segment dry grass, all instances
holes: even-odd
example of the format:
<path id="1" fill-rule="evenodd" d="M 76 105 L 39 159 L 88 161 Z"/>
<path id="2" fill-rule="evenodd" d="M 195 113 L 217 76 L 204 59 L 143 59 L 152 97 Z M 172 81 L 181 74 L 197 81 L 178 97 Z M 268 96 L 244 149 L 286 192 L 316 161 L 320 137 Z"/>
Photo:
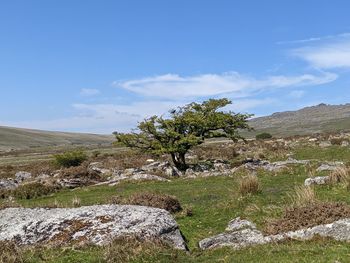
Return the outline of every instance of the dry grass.
<path id="1" fill-rule="evenodd" d="M 164 194 L 160 194 L 145 192 L 141 193 L 137 193 L 130 196 L 126 198 L 123 198 L 119 196 L 115 196 L 110 199 L 110 202 L 116 204 L 125 204 L 134 205 L 147 206 L 159 208 L 164 209 L 172 213 L 178 212 L 182 210 L 182 209 L 181 205 L 178 199 L 174 196 L 172 196 Z"/>
<path id="2" fill-rule="evenodd" d="M 81 205 L 81 199 L 76 196 L 74 196 L 72 200 L 72 206 L 75 207 L 80 207 Z"/>
<path id="3" fill-rule="evenodd" d="M 259 181 L 257 176 L 253 175 L 248 175 L 241 178 L 239 186 L 239 192 L 242 194 L 240 195 L 255 194 L 261 191 Z"/>
<path id="4" fill-rule="evenodd" d="M 104 260 L 109 263 L 123 262 L 152 262 L 151 259 L 156 257 L 156 255 L 165 251 L 169 253 L 170 258 L 173 258 L 175 263 L 176 255 L 176 251 L 169 249 L 168 245 L 160 240 L 157 239 L 145 240 L 139 237 L 133 236 L 128 237 L 117 238 L 112 241 L 106 248 L 104 256 Z"/>
<path id="5" fill-rule="evenodd" d="M 350 169 L 346 167 L 338 167 L 338 168 L 330 173 L 329 178 L 329 183 L 331 184 L 335 184 L 340 183 L 344 185 L 347 189 L 350 189 Z"/>
<path id="6" fill-rule="evenodd" d="M 341 219 L 350 217 L 350 206 L 345 204 L 339 203 L 319 203 L 321 202 L 298 207 L 296 206 L 286 208 L 282 217 L 282 218 L 268 222 L 265 228 L 265 232 L 268 234 L 276 234 L 290 231 L 294 231 L 299 229 L 311 227 L 322 224 L 328 224 Z"/>
<path id="7" fill-rule="evenodd" d="M 31 182 L 33 183 L 28 183 L 20 185 L 15 189 L 13 190 L 7 190 L 1 191 L 0 196 L 0 198 L 4 198 L 13 197 L 20 199 L 29 199 L 36 198 L 42 196 L 49 195 L 55 192 L 59 189 L 57 186 L 44 184 L 37 182 Z"/>
<path id="8" fill-rule="evenodd" d="M 292 196 L 291 194 L 290 197 L 292 201 L 293 206 L 297 206 L 298 207 L 307 205 L 311 205 L 317 203 L 317 199 L 316 194 L 313 187 L 309 186 L 296 186 L 295 188 L 295 192 Z"/>
<path id="9" fill-rule="evenodd" d="M 20 263 L 25 262 L 23 256 L 22 252 L 14 242 L 4 241 L 0 241 L 0 263 Z"/>

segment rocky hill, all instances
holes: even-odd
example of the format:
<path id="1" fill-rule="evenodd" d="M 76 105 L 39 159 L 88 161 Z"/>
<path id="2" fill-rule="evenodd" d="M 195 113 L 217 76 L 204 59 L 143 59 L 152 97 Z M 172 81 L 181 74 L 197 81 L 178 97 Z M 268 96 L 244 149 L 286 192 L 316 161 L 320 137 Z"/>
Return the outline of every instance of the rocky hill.
<path id="1" fill-rule="evenodd" d="M 256 118 L 251 120 L 251 126 L 254 127 L 255 131 L 249 135 L 254 135 L 263 132 L 268 132 L 275 136 L 303 135 L 316 133 L 329 132 L 335 132 L 347 130 L 350 130 L 350 104 L 336 105 L 318 104 L 320 105 L 308 107 L 295 111 L 278 112 L 269 116 Z"/>

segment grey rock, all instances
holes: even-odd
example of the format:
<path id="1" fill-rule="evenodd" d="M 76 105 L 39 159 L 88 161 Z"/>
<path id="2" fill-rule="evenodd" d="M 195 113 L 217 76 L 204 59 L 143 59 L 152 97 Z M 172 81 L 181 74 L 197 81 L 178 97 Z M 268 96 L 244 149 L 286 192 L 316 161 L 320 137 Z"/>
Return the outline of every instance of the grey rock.
<path id="1" fill-rule="evenodd" d="M 314 227 L 284 233 L 275 235 L 264 236 L 261 231 L 257 230 L 254 224 L 250 221 L 242 220 L 238 218 L 230 222 L 228 227 L 225 232 L 215 236 L 201 240 L 199 243 L 199 247 L 203 250 L 227 246 L 237 249 L 250 246 L 283 241 L 292 239 L 297 240 L 309 240 L 317 236 L 332 238 L 339 241 L 350 241 L 350 219 L 344 219 L 336 221 L 330 224 L 319 225 Z"/>
<path id="2" fill-rule="evenodd" d="M 247 220 L 243 220 L 239 217 L 230 221 L 226 229 L 226 231 L 235 231 L 245 229 L 247 228 L 252 229 L 256 229 L 256 225 L 253 223 Z"/>
<path id="3" fill-rule="evenodd" d="M 319 147 L 324 148 L 326 148 L 332 146 L 331 142 L 329 141 L 323 141 L 319 143 Z"/>
<path id="4" fill-rule="evenodd" d="M 102 245 L 110 242 L 113 238 L 134 235 L 144 238 L 159 238 L 167 242 L 175 248 L 185 250 L 186 246 L 177 224 L 169 212 L 162 209 L 141 206 L 119 205 L 97 205 L 77 208 L 57 208 L 53 209 L 37 208 L 9 208 L 0 211 L 0 240 L 4 241 L 8 241 L 12 240 L 21 245 L 29 245 L 41 243 L 63 245 L 72 242 L 81 244 L 90 243 L 98 245 Z"/>
<path id="5" fill-rule="evenodd" d="M 98 162 L 94 162 L 89 164 L 88 169 L 90 169 L 92 171 L 96 172 L 100 174 L 107 174 L 111 173 L 111 170 L 109 169 L 104 168 L 102 163 Z"/>
<path id="6" fill-rule="evenodd" d="M 15 175 L 16 180 L 20 182 L 31 178 L 32 176 L 32 174 L 28 172 L 20 171 L 21 172 L 17 172 Z"/>
<path id="7" fill-rule="evenodd" d="M 12 190 L 17 188 L 18 187 L 18 183 L 11 178 L 7 179 L 0 179 L 0 190 Z"/>
<path id="8" fill-rule="evenodd" d="M 317 176 L 319 177 L 308 178 L 304 181 L 304 185 L 306 186 L 317 185 L 322 185 L 327 184 L 327 183 L 329 180 L 329 176 Z"/>
<path id="9" fill-rule="evenodd" d="M 330 162 L 322 164 L 317 168 L 317 170 L 318 172 L 323 171 L 333 171 L 340 167 L 344 166 L 344 163 L 342 162 Z"/>

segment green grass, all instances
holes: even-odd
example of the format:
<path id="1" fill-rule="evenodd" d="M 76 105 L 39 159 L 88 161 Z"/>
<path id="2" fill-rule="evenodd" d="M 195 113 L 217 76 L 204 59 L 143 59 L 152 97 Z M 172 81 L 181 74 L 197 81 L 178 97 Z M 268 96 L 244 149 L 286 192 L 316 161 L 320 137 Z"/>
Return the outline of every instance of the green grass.
<path id="1" fill-rule="evenodd" d="M 107 186 L 100 186 L 61 191 L 52 195 L 29 200 L 17 200 L 17 202 L 26 207 L 48 206 L 56 201 L 64 206 L 72 206 L 72 198 L 77 197 L 81 199 L 81 205 L 88 205 L 108 203 L 111 197 L 115 195 L 126 197 L 134 193 L 143 191 L 170 194 L 177 197 L 184 208 L 191 208 L 194 216 L 187 216 L 183 213 L 176 213 L 175 217 L 183 234 L 187 240 L 190 251 L 189 253 L 165 249 L 160 253 L 143 255 L 142 253 L 131 262 L 336 262 L 349 262 L 350 249 L 347 243 L 320 239 L 307 242 L 290 241 L 279 244 L 271 244 L 238 250 L 226 248 L 204 251 L 199 251 L 198 242 L 204 238 L 223 232 L 230 220 L 237 217 L 246 218 L 252 221 L 262 229 L 267 219 L 278 217 L 283 213 L 284 207 L 290 205 L 295 186 L 301 185 L 308 176 L 308 167 L 296 166 L 291 168 L 277 173 L 259 171 L 258 176 L 262 191 L 257 194 L 243 197 L 239 194 L 239 179 L 242 174 L 237 174 L 232 177 L 214 177 L 191 179 L 175 179 L 170 182 L 125 182 L 113 187 Z M 25 253 L 29 262 L 105 262 L 105 248 L 93 247 L 87 247 L 78 249 L 67 248 L 30 250 Z M 335 146 L 323 149 L 303 148 L 295 150 L 295 157 L 299 159 L 338 160 L 343 161 L 350 159 L 350 149 Z M 350 203 L 350 196 L 348 190 L 339 185 L 337 186 L 319 186 L 315 188 L 318 199 L 326 201 L 338 201 Z"/>

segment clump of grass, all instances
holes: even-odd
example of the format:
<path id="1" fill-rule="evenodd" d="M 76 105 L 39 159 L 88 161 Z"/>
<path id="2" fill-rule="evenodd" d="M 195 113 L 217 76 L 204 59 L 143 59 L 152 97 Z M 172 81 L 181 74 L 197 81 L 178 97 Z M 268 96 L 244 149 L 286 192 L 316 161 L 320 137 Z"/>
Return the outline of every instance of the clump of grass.
<path id="1" fill-rule="evenodd" d="M 70 151 L 60 154 L 58 154 L 54 155 L 54 162 L 56 166 L 61 167 L 69 167 L 78 166 L 84 162 L 86 159 L 87 161 L 87 155 L 81 150 L 73 150 L 75 151 Z"/>
<path id="2" fill-rule="evenodd" d="M 260 192 L 261 191 L 260 186 L 260 184 L 257 176 L 253 175 L 248 175 L 241 178 L 239 186 L 239 191 L 241 195 L 256 194 Z"/>
<path id="3" fill-rule="evenodd" d="M 134 205 L 147 206 L 159 208 L 164 209 L 172 213 L 175 213 L 181 211 L 182 209 L 181 205 L 178 199 L 174 196 L 164 194 L 160 194 L 147 192 L 142 192 L 144 193 L 137 193 L 130 196 L 126 198 L 123 198 L 119 196 L 115 196 L 110 199 L 112 203 L 117 204 L 127 204 Z"/>
<path id="4" fill-rule="evenodd" d="M 155 262 L 151 260 L 153 257 L 156 261 L 157 254 L 166 252 L 168 259 L 173 263 L 177 256 L 177 252 L 171 249 L 166 243 L 162 241 L 157 239 L 145 240 L 139 237 L 133 236 L 128 237 L 116 238 L 107 246 L 104 255 L 104 259 L 107 263 L 122 262 Z"/>
<path id="5" fill-rule="evenodd" d="M 330 173 L 329 178 L 329 184 L 335 184 L 340 183 L 344 185 L 349 191 L 350 187 L 350 172 L 349 168 L 345 167 L 338 167 L 338 168 Z"/>
<path id="6" fill-rule="evenodd" d="M 295 188 L 295 192 L 294 194 L 289 197 L 291 197 L 293 206 L 297 206 L 297 207 L 314 204 L 318 201 L 313 187 L 309 186 L 296 186 Z"/>
<path id="7" fill-rule="evenodd" d="M 0 241 L 0 263 L 20 263 L 24 262 L 24 259 L 22 251 L 19 248 L 14 242 L 4 241 Z"/>
<path id="8" fill-rule="evenodd" d="M 75 207 L 80 207 L 81 205 L 81 199 L 76 196 L 74 196 L 72 200 L 72 206 Z"/>

